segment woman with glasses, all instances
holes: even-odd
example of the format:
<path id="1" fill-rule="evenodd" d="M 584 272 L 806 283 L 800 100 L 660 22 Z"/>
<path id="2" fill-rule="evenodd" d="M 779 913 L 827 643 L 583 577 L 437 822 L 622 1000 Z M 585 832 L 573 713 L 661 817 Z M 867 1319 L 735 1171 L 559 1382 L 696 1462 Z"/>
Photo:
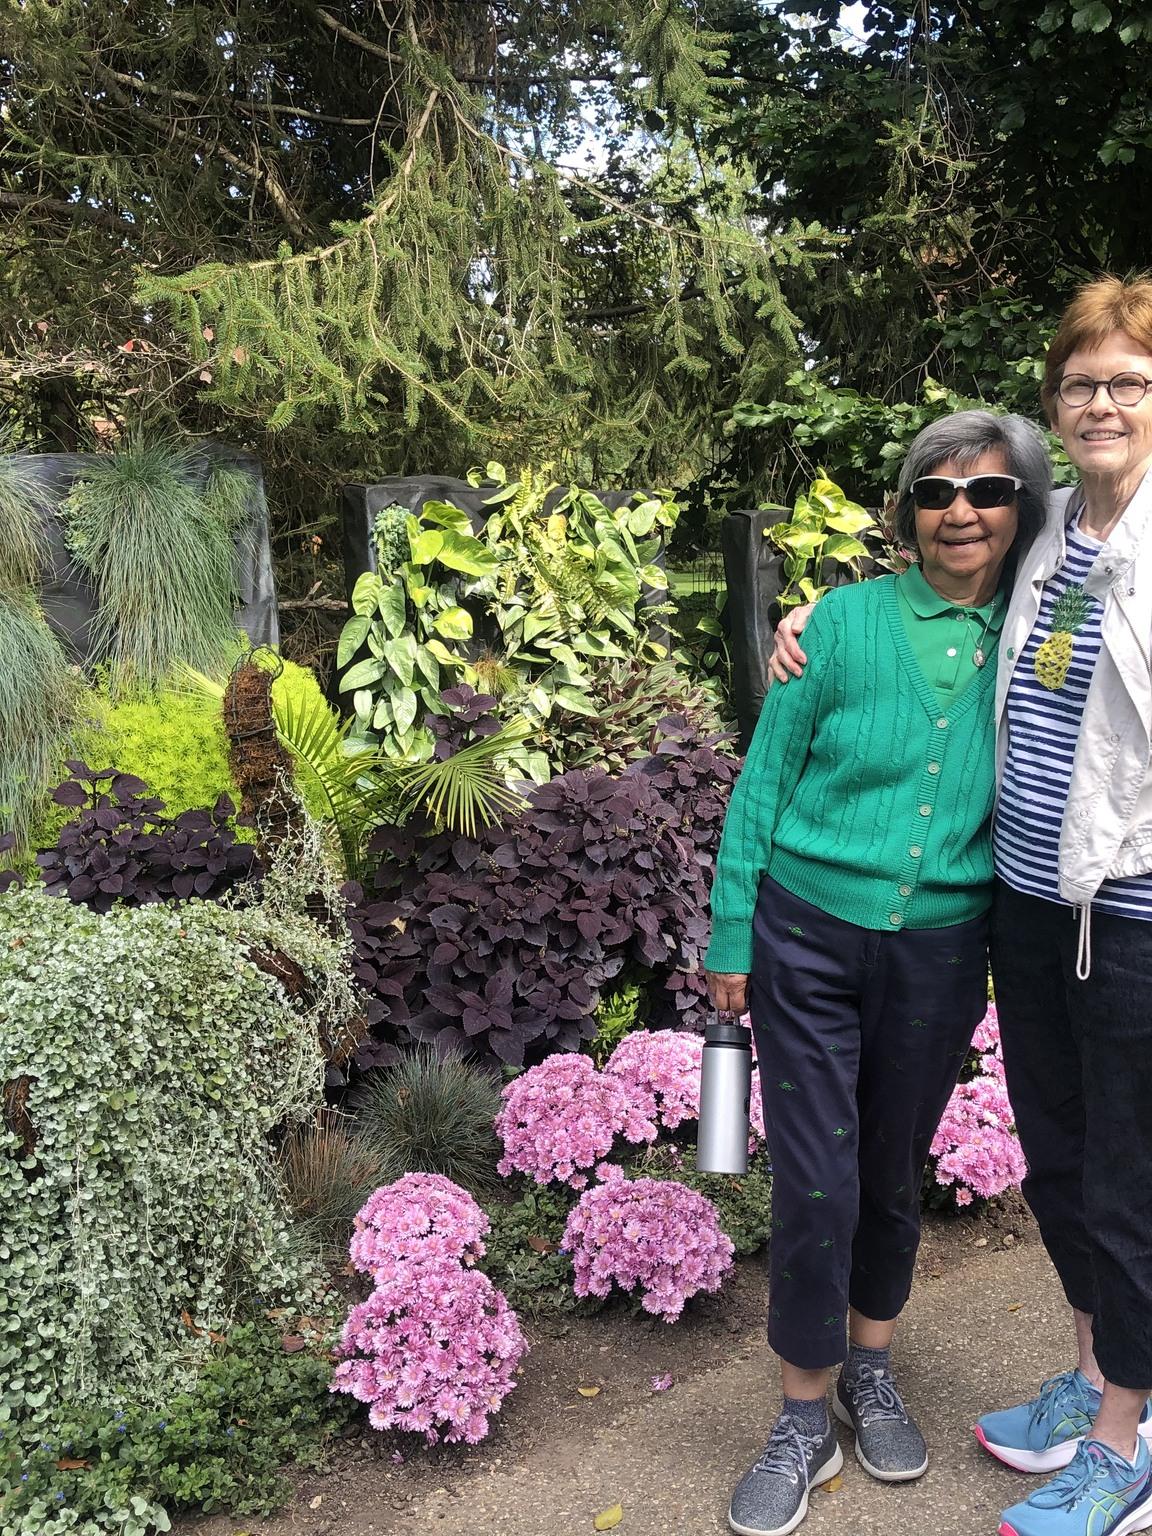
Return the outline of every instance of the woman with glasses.
<path id="1" fill-rule="evenodd" d="M 810 1488 L 831 1478 L 843 1464 L 826 1405 L 829 1368 L 843 1363 L 831 1406 L 855 1430 L 857 1458 L 869 1474 L 888 1483 L 918 1478 L 927 1468 L 927 1447 L 891 1375 L 889 1348 L 911 1281 L 919 1235 L 919 1195 L 928 1148 L 987 1002 L 987 912 L 992 893 L 994 660 L 1006 604 L 1002 573 L 1043 524 L 1051 476 L 1043 436 L 1023 419 L 969 411 L 932 424 L 914 440 L 900 476 L 900 536 L 919 550 L 919 563 L 903 574 L 838 589 L 821 601 L 806 637 L 813 658 L 801 682 L 770 690 L 726 819 L 712 894 L 713 932 L 706 960 L 711 996 L 719 1009 L 751 1010 L 774 1176 L 768 1336 L 780 1363 L 784 1402 L 763 1452 L 733 1491 L 728 1523 L 744 1536 L 783 1536 L 803 1520 Z"/>
<path id="2" fill-rule="evenodd" d="M 1152 1527 L 1152 1472 L 1146 1440 L 1152 1433 L 1152 973 L 1152 394 L 1152 280 L 1103 278 L 1084 287 L 1064 314 L 1046 359 L 1042 399 L 1079 477 L 1079 486 L 1054 494 L 1046 530 L 1022 557 L 1001 635 L 996 704 L 996 763 L 1000 785 L 994 837 L 997 876 L 990 947 L 1008 1086 L 1029 1171 L 1023 1187 L 1072 1310 L 1077 1365 L 1052 1376 L 1033 1399 L 981 1417 L 975 1433 L 986 1450 L 1015 1469 L 1059 1474 L 1004 1514 L 1001 1536 L 1119 1536 Z M 772 670 L 794 672 L 802 655 L 787 632 L 780 638 Z"/>

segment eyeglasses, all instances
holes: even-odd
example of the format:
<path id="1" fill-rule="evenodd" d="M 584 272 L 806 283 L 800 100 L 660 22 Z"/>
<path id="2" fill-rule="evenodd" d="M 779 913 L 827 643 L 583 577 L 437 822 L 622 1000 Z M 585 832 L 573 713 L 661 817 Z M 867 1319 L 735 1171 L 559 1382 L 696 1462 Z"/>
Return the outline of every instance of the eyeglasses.
<path id="1" fill-rule="evenodd" d="M 1078 374 L 1064 376 L 1057 387 L 1057 395 L 1063 403 L 1071 407 L 1083 407 L 1094 401 L 1097 391 L 1103 386 L 1114 404 L 1122 406 L 1133 406 L 1139 404 L 1152 386 L 1152 381 L 1135 372 L 1122 372 L 1107 380 L 1099 380 Z"/>
<path id="2" fill-rule="evenodd" d="M 1023 481 L 1015 477 L 998 474 L 980 474 L 968 477 L 932 476 L 919 477 L 912 484 L 912 496 L 917 506 L 924 510 L 942 511 L 951 505 L 960 489 L 965 491 L 969 503 L 974 509 L 983 510 L 1009 505 L 1023 486 Z"/>

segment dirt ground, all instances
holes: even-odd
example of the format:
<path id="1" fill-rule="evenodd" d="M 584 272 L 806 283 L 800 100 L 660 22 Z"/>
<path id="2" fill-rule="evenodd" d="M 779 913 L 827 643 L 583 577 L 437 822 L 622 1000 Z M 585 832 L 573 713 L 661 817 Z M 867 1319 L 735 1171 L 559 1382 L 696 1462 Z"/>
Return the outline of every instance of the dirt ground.
<path id="1" fill-rule="evenodd" d="M 356 1431 L 336 1447 L 328 1469 L 293 1478 L 293 1502 L 275 1519 L 211 1517 L 177 1522 L 178 1536 L 393 1536 L 427 1527 L 439 1533 L 557 1533 L 592 1531 L 594 1510 L 569 1513 L 570 1502 L 545 1517 L 546 1493 L 596 1482 L 596 1461 L 611 1461 L 622 1450 L 615 1431 L 629 1435 L 639 1458 L 660 1458 L 661 1444 L 644 1448 L 642 1426 L 650 1424 L 658 1438 L 662 1415 L 677 1423 L 677 1401 L 698 1415 L 711 1396 L 705 1377 L 716 1372 L 716 1393 L 735 1391 L 737 1401 L 763 1392 L 766 1406 L 775 1391 L 764 1340 L 766 1258 L 743 1260 L 719 1294 L 695 1299 L 675 1326 L 632 1313 L 624 1302 L 586 1318 L 522 1320 L 533 1349 L 524 1361 L 522 1379 L 507 1401 L 488 1440 L 475 1447 L 424 1448 L 411 1437 Z M 935 1215 L 926 1218 L 913 1301 L 921 1320 L 939 1306 L 988 1286 L 998 1293 L 1011 1288 L 1017 1264 L 1010 1253 L 1039 1244 L 1031 1219 L 1018 1203 L 971 1218 Z M 618 1527 L 623 1536 L 650 1530 L 675 1534 L 717 1529 L 718 1486 L 701 1490 L 708 1518 L 656 1516 L 652 1506 L 643 1524 L 625 1516 Z M 671 1375 L 672 1387 L 657 1393 L 651 1379 Z M 842 1529 L 850 1536 L 873 1526 L 851 1522 Z M 1043 1255 L 1029 1255 L 1028 1268 L 1042 1272 Z M 1023 1304 L 1008 1297 L 1002 1308 L 1011 1315 Z M 915 1326 L 919 1354 L 925 1324 Z M 958 1534 L 978 1528 L 960 1523 Z M 506 1492 L 515 1509 L 500 1503 Z M 725 1367 L 735 1382 L 724 1384 Z M 1057 1299 L 1048 1297 L 1050 1317 Z"/>

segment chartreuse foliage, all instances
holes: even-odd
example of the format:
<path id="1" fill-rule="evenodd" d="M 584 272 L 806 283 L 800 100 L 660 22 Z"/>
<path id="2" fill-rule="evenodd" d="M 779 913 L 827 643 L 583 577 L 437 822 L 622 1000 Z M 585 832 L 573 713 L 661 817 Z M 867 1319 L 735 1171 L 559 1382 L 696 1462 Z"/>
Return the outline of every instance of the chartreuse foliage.
<path id="1" fill-rule="evenodd" d="M 786 583 L 777 599 L 782 609 L 814 602 L 829 588 L 819 583 L 823 562 L 827 559 L 846 566 L 855 580 L 861 578 L 860 560 L 870 553 L 869 546 L 857 534 L 871 539 L 878 549 L 882 544 L 882 537 L 874 519 L 864 508 L 849 500 L 837 485 L 823 471 L 807 491 L 797 496 L 790 521 L 770 525 L 763 534 L 784 552 L 783 572 Z"/>
<path id="2" fill-rule="evenodd" d="M 302 894 L 316 882 L 315 847 L 303 841 L 284 872 L 270 871 L 261 901 L 238 911 L 198 901 L 97 913 L 34 889 L 0 895 L 0 1084 L 6 1085 L 0 1133 L 0 1196 L 6 1212 L 3 1241 L 5 1305 L 0 1315 L 0 1415 L 39 1440 L 50 1439 L 52 1422 L 85 1406 L 158 1408 L 196 1380 L 210 1346 L 209 1331 L 227 1333 L 253 1296 L 307 1299 L 315 1278 L 301 1256 L 268 1138 L 276 1125 L 312 1114 L 321 1101 L 323 1066 L 319 1030 L 337 1030 L 354 1011 L 344 938 L 302 915 Z M 309 1001 L 289 1003 L 279 984 L 245 957 L 262 950 L 287 952 L 309 977 Z M 291 865 L 308 868 L 300 892 L 292 885 Z"/>
<path id="3" fill-rule="evenodd" d="M 346 666 L 364 646 L 371 653 L 344 672 L 340 688 L 351 692 L 357 717 L 391 755 L 422 760 L 432 755 L 434 742 L 426 716 L 444 713 L 439 691 L 463 683 L 484 691 L 489 678 L 497 680 L 504 716 L 518 713 L 540 729 L 556 709 L 587 715 L 594 711 L 584 695 L 599 666 L 607 660 L 658 660 L 667 650 L 648 630 L 660 610 L 643 609 L 644 588 L 664 590 L 667 578 L 656 561 L 662 537 L 675 526 L 678 508 L 669 495 L 640 496 L 613 512 L 591 493 L 572 487 L 548 500 L 558 489 L 545 473 L 509 482 L 502 466 L 493 462 L 469 478 L 497 481 L 484 527 L 476 533 L 466 512 L 445 502 L 426 502 L 418 518 L 399 507 L 383 509 L 376 524 L 378 570 L 361 575 L 352 594 L 353 614 L 341 636 L 337 664 Z M 517 742 L 504 747 L 522 774 L 542 782 L 553 767 L 546 752 L 516 751 Z"/>

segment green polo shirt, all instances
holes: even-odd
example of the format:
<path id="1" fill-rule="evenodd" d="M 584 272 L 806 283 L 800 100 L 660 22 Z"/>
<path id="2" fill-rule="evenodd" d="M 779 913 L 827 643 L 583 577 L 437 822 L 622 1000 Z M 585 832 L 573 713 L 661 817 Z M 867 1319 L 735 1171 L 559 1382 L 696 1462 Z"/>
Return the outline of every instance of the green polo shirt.
<path id="1" fill-rule="evenodd" d="M 917 664 L 943 703 L 948 704 L 963 692 L 978 671 L 972 658 L 979 645 L 989 666 L 995 667 L 998 636 L 1003 623 L 1007 603 L 1001 592 L 990 603 L 981 607 L 961 608 L 938 594 L 928 582 L 919 566 L 912 566 L 895 580 L 895 588 L 902 619 Z"/>

